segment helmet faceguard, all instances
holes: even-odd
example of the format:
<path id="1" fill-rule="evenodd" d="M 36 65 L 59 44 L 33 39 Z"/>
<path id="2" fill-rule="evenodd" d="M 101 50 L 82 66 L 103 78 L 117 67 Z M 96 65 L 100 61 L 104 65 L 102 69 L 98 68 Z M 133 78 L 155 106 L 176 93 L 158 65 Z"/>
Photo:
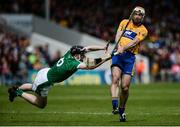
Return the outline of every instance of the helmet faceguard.
<path id="1" fill-rule="evenodd" d="M 76 46 L 71 47 L 70 51 L 71 55 L 75 56 L 73 55 L 77 54 L 85 54 L 85 51 L 83 46 L 76 45 Z"/>
<path id="2" fill-rule="evenodd" d="M 76 57 L 78 60 L 83 61 L 83 60 L 85 56 L 85 52 L 86 54 L 84 47 L 82 46 L 77 45 L 72 47 L 71 47 L 70 51 L 71 55 Z"/>
<path id="3" fill-rule="evenodd" d="M 141 25 L 144 19 L 145 15 L 145 9 L 139 6 L 138 6 L 136 7 L 135 7 L 133 11 L 133 15 L 132 20 L 135 25 Z M 134 16 L 136 15 L 140 15 L 141 17 L 141 19 L 138 18 Z"/>

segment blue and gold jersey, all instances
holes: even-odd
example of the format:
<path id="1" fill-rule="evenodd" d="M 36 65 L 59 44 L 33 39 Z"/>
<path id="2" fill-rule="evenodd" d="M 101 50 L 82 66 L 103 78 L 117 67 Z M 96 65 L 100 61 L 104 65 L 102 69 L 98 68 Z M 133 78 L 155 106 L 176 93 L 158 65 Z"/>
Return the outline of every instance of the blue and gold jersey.
<path id="1" fill-rule="evenodd" d="M 139 26 L 135 26 L 131 20 L 127 27 L 122 37 L 119 42 L 119 43 L 121 46 L 125 46 L 129 43 L 135 38 L 138 38 L 140 41 L 140 43 L 139 43 L 135 46 L 127 50 L 134 54 L 138 54 L 141 42 L 142 41 L 144 40 L 148 33 L 148 32 L 145 26 L 143 25 Z M 128 22 L 128 21 L 129 20 L 125 19 L 123 20 L 122 20 L 118 28 L 118 31 L 122 31 L 125 27 Z"/>

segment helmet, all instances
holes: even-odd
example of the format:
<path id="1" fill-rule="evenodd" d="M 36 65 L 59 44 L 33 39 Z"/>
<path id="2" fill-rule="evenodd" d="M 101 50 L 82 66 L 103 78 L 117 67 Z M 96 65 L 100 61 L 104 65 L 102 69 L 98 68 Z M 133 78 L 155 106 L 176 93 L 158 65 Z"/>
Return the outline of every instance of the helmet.
<path id="1" fill-rule="evenodd" d="M 136 22 L 137 24 L 141 24 L 142 23 L 145 16 L 145 9 L 143 7 L 138 6 L 133 9 L 133 16 L 135 13 L 139 13 L 142 14 L 142 19 L 139 21 L 139 23 Z M 133 17 L 133 20 L 135 20 L 134 17 Z M 135 21 L 134 22 L 135 22 Z"/>
<path id="2" fill-rule="evenodd" d="M 71 55 L 75 56 L 73 55 L 77 54 L 84 54 L 85 52 L 84 47 L 83 46 L 75 45 L 76 46 L 72 46 L 70 50 Z"/>
<path id="3" fill-rule="evenodd" d="M 144 17 L 145 15 L 145 9 L 142 7 L 138 6 L 134 8 L 133 12 L 138 12 L 142 14 Z"/>

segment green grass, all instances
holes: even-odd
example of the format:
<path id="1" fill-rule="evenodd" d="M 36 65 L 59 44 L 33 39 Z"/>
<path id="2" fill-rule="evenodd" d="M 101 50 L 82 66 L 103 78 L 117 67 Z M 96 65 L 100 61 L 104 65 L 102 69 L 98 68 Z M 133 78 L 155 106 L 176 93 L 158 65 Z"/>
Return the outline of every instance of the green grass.
<path id="1" fill-rule="evenodd" d="M 156 125 L 160 126 L 165 125 L 180 125 L 180 84 L 157 84 L 155 85 L 132 85 L 130 90 L 130 94 L 126 110 L 128 121 L 124 123 L 118 121 L 119 115 L 111 115 L 111 99 L 109 91 L 109 86 L 101 85 L 103 86 L 54 86 L 50 91 L 48 98 L 48 106 L 44 109 L 39 109 L 33 106 L 26 102 L 21 98 L 16 98 L 15 102 L 11 103 L 8 100 L 7 87 L 0 86 L 0 125 L 64 125 L 79 125 L 84 126 L 88 125 L 97 126 L 115 126 L 142 125 Z"/>

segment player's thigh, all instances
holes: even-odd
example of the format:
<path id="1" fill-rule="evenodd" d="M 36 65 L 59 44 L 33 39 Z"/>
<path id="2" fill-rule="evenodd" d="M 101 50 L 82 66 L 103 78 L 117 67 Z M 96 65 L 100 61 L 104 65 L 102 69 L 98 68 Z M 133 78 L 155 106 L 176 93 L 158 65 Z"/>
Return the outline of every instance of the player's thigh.
<path id="1" fill-rule="evenodd" d="M 28 83 L 26 83 L 22 84 L 20 87 L 19 85 L 19 89 L 24 90 L 32 90 L 32 84 Z"/>
<path id="2" fill-rule="evenodd" d="M 122 75 L 121 88 L 125 88 L 128 89 L 130 85 L 132 76 L 129 74 L 124 74 Z"/>
<path id="3" fill-rule="evenodd" d="M 115 66 L 113 66 L 112 68 L 111 66 L 112 79 L 114 81 L 120 80 L 122 72 L 122 71 L 119 67 Z"/>

